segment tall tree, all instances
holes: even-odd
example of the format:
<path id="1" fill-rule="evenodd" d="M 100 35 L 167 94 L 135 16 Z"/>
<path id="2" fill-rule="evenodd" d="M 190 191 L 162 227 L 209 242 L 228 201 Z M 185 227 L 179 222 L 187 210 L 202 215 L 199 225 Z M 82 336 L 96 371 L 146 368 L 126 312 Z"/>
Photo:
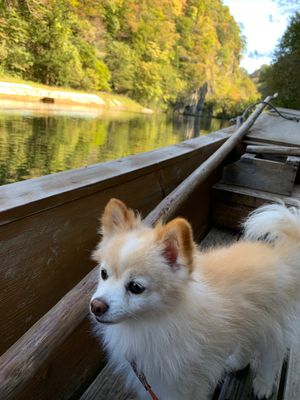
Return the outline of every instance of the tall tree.
<path id="1" fill-rule="evenodd" d="M 286 107 L 300 109 L 300 77 L 299 73 L 300 67 L 300 13 L 296 12 L 290 20 L 289 24 L 283 36 L 280 41 L 275 53 L 273 62 L 271 66 L 265 73 L 266 85 L 271 92 L 276 92 L 280 93 L 276 104 Z"/>

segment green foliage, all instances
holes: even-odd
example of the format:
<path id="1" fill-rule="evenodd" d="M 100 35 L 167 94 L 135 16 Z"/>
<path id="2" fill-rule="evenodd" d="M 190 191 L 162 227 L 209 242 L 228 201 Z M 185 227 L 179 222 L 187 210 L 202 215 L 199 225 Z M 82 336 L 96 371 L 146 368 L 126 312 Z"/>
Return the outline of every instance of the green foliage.
<path id="1" fill-rule="evenodd" d="M 33 65 L 33 58 L 28 48 L 28 43 L 30 39 L 29 25 L 24 18 L 20 15 L 16 9 L 12 8 L 13 9 L 2 9 L 0 16 L 0 61 L 1 69 L 14 75 L 25 76 Z"/>
<path id="2" fill-rule="evenodd" d="M 33 18 L 30 27 L 32 36 L 34 39 L 34 44 L 32 52 L 34 57 L 31 80 L 39 80 L 49 85 L 57 85 L 79 87 L 83 77 L 83 71 L 80 56 L 78 49 L 72 42 L 72 28 L 73 17 L 68 6 L 63 1 L 55 0 L 51 4 L 51 8 L 44 11 L 42 16 L 38 18 Z"/>
<path id="3" fill-rule="evenodd" d="M 0 70 L 43 83 L 84 89 L 109 90 L 128 95 L 145 105 L 155 108 L 165 108 L 180 101 L 188 104 L 202 85 L 207 82 L 209 87 L 208 100 L 219 110 L 256 96 L 256 91 L 248 76 L 239 68 L 239 62 L 244 45 L 239 28 L 231 16 L 227 7 L 222 4 L 221 0 L 138 0 L 28 0 L 21 2 L 7 0 L 0 10 L 0 19 L 8 22 L 0 25 Z"/>
<path id="4" fill-rule="evenodd" d="M 273 93 L 278 92 L 279 96 L 275 102 L 280 106 L 291 108 L 300 109 L 300 77 L 299 73 L 300 67 L 300 13 L 296 12 L 291 19 L 289 24 L 283 36 L 280 41 L 275 53 L 273 62 L 271 66 L 258 72 L 260 84 L 260 91 L 263 92 Z"/>
<path id="5" fill-rule="evenodd" d="M 270 71 L 272 66 L 264 64 L 257 70 L 251 74 L 251 77 L 263 99 L 267 97 L 268 95 L 273 94 L 273 89 L 270 88 L 267 82 L 269 78 Z"/>
<path id="6" fill-rule="evenodd" d="M 72 3 L 64 0 L 43 1 L 28 0 L 24 2 L 8 2 L 7 6 L 0 7 L 0 67 L 3 72 L 50 85 L 63 86 L 70 86 L 76 88 L 103 90 L 110 90 L 110 73 L 101 56 L 97 54 L 94 44 L 84 39 L 86 32 L 90 32 L 92 28 L 87 19 L 82 20 Z"/>
<path id="7" fill-rule="evenodd" d="M 132 92 L 133 90 L 138 60 L 137 56 L 133 49 L 127 44 L 123 42 L 111 40 L 108 44 L 108 54 L 106 62 L 111 72 L 112 82 L 112 86 L 114 90 L 118 93 L 123 93 L 127 94 Z"/>

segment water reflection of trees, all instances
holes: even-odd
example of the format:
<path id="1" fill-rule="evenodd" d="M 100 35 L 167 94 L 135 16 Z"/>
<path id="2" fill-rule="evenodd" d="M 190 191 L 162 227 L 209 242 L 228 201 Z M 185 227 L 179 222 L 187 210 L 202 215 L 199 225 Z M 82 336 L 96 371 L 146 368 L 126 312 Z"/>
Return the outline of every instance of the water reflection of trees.
<path id="1" fill-rule="evenodd" d="M 191 136 L 191 124 L 183 119 L 175 121 L 171 117 L 164 114 L 151 116 L 128 114 L 126 118 L 114 118 L 108 115 L 101 118 L 88 119 L 60 116 L 31 116 L 2 114 L 0 118 L 0 184 L 7 183 L 74 168 L 81 167 L 95 163 L 114 159 L 176 143 L 196 135 L 194 131 Z"/>

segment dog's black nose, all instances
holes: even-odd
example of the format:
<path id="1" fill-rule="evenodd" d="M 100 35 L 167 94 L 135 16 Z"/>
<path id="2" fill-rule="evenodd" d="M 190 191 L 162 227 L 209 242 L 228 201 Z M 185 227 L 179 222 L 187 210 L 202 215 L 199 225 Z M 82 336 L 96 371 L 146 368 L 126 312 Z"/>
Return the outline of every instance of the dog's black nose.
<path id="1" fill-rule="evenodd" d="M 104 314 L 108 309 L 109 308 L 108 304 L 107 304 L 102 300 L 98 298 L 91 300 L 91 309 L 92 313 L 96 316 L 100 316 Z"/>

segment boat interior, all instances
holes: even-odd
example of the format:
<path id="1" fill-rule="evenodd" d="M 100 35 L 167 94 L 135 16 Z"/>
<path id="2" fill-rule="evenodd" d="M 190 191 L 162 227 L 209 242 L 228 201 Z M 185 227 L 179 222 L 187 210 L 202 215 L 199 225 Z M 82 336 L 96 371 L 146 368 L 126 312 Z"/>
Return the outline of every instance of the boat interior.
<path id="1" fill-rule="evenodd" d="M 0 187 L 0 258 L 5 261 L 0 271 L 0 333 L 0 400 L 53 400 L 127 400 L 135 398 L 124 389 L 122 382 L 106 365 L 105 355 L 93 335 L 88 316 L 88 301 L 97 281 L 97 272 L 90 255 L 98 240 L 99 219 L 106 203 L 112 197 L 119 198 L 145 216 L 155 207 L 192 172 L 222 146 L 236 129 L 232 127 L 209 135 L 189 140 L 180 144 L 110 162 L 48 176 Z M 188 201 L 177 210 L 177 214 L 188 219 L 193 226 L 195 237 L 201 248 L 226 244 L 239 239 L 241 222 L 252 210 L 265 203 L 281 200 L 290 205 L 297 205 L 300 198 L 299 157 L 279 150 L 278 146 L 300 150 L 300 124 L 294 121 L 286 121 L 270 111 L 261 115 L 242 141 L 195 191 Z M 298 341 L 284 357 L 273 395 L 267 400 L 300 400 L 300 336 Z M 252 372 L 247 368 L 239 373 L 227 375 L 214 392 L 212 400 L 255 400 L 251 391 Z M 300 111 L 289 111 L 290 115 L 300 116 Z M 269 154 L 267 149 L 275 147 L 275 153 Z M 262 145 L 266 150 L 257 150 Z"/>

